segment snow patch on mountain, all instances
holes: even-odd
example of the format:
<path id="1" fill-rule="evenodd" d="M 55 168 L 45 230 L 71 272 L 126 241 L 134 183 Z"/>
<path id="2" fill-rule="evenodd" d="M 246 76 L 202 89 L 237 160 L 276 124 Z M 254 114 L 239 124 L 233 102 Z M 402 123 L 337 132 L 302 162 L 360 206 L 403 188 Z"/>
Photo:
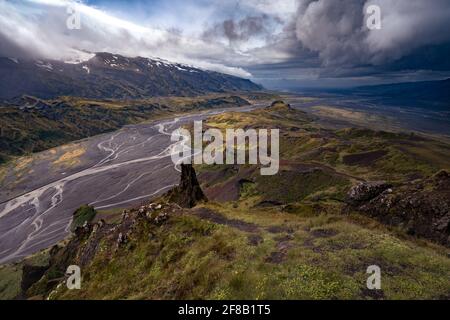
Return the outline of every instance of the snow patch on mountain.
<path id="1" fill-rule="evenodd" d="M 93 53 L 85 52 L 86 51 L 73 50 L 69 56 L 64 61 L 64 63 L 71 64 L 80 64 L 89 60 L 93 58 L 97 54 Z"/>
<path id="2" fill-rule="evenodd" d="M 35 63 L 36 66 L 47 70 L 48 71 L 53 71 L 53 67 L 51 63 L 45 63 L 39 60 Z"/>
<path id="3" fill-rule="evenodd" d="M 90 74 L 90 70 L 88 66 L 84 65 L 81 67 L 88 73 L 86 74 Z"/>

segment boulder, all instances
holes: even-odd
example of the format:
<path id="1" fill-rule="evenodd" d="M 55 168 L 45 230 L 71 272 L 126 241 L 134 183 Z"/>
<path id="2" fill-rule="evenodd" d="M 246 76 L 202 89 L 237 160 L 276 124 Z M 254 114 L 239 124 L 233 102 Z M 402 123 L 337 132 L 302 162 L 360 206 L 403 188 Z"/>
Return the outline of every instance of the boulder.
<path id="1" fill-rule="evenodd" d="M 119 233 L 117 240 L 117 242 L 116 240 L 118 246 L 125 244 L 127 241 L 127 236 L 121 233 Z"/>

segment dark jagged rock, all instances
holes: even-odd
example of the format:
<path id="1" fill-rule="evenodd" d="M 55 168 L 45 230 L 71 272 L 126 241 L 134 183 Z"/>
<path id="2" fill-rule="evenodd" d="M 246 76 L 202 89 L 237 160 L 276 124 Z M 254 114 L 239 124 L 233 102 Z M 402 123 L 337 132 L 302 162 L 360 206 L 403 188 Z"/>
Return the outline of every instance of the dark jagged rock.
<path id="1" fill-rule="evenodd" d="M 181 176 L 180 185 L 168 192 L 168 198 L 169 202 L 173 202 L 185 208 L 190 208 L 194 207 L 198 203 L 202 201 L 208 201 L 202 190 L 196 176 L 195 170 L 191 164 L 181 164 Z"/>
<path id="2" fill-rule="evenodd" d="M 270 108 L 279 107 L 286 107 L 290 109 L 291 108 L 290 104 L 288 104 L 281 100 L 277 100 L 275 101 L 271 104 Z"/>
<path id="3" fill-rule="evenodd" d="M 372 188 L 358 186 L 352 189 L 349 194 L 350 203 L 350 207 L 361 213 L 375 218 L 385 224 L 392 225 L 404 230 L 409 234 L 425 238 L 442 244 L 448 246 L 450 245 L 450 174 L 446 171 L 441 171 L 429 179 L 419 180 L 401 185 L 391 189 L 384 184 L 372 186 Z"/>
<path id="4" fill-rule="evenodd" d="M 75 228 L 73 236 L 69 242 L 63 246 L 56 245 L 51 248 L 49 254 L 49 266 L 45 268 L 42 272 L 29 280 L 28 288 L 23 291 L 23 297 L 42 296 L 48 295 L 58 284 L 65 277 L 66 271 L 68 266 L 73 264 L 82 267 L 88 264 L 94 255 L 98 245 L 98 240 L 101 236 L 103 230 L 104 220 L 96 224 L 90 224 L 86 222 L 83 226 Z M 25 273 L 21 281 L 24 281 Z M 95 236 L 92 234 L 95 229 Z"/>
<path id="5" fill-rule="evenodd" d="M 347 196 L 347 202 L 351 204 L 357 204 L 366 201 L 370 200 L 376 197 L 386 190 L 392 187 L 391 185 L 385 182 L 362 182 L 357 185 L 351 188 Z"/>
<path id="6" fill-rule="evenodd" d="M 48 270 L 49 266 L 37 266 L 29 265 L 25 264 L 22 268 L 22 273 L 21 288 L 22 292 L 26 292 L 33 284 L 40 280 L 44 273 Z"/>

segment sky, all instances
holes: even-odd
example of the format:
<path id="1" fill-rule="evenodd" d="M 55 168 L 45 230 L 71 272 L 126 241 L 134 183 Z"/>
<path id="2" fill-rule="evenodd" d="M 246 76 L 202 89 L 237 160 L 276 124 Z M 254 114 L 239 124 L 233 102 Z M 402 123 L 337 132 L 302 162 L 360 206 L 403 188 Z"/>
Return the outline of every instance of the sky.
<path id="1" fill-rule="evenodd" d="M 71 60 L 87 52 L 105 51 L 130 56 L 157 57 L 172 61 L 252 79 L 270 89 L 291 89 L 317 87 L 344 87 L 385 83 L 441 79 L 450 77 L 450 0 L 210 0 L 83 0 L 0 0 L 0 56 Z M 366 9 L 375 4 L 380 10 L 380 29 L 367 27 L 367 21 L 373 17 Z M 69 29 L 66 22 L 74 11 L 79 17 L 80 29 Z"/>

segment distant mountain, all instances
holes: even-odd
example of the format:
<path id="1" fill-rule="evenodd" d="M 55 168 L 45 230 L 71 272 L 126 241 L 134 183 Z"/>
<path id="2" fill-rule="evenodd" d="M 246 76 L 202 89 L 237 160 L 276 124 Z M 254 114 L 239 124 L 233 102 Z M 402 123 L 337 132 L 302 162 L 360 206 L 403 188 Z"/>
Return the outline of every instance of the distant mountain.
<path id="1" fill-rule="evenodd" d="M 11 58 L 0 58 L 0 99 L 5 100 L 14 98 L 25 94 L 47 99 L 59 96 L 73 96 L 93 98 L 114 98 L 118 99 L 139 98 L 154 96 L 191 96 L 210 92 L 255 91 L 263 88 L 249 80 L 216 72 L 203 70 L 180 64 L 172 63 L 159 59 L 150 59 L 141 57 L 131 58 L 109 53 L 97 53 L 90 59 L 84 62 L 75 63 L 50 60 L 22 60 Z"/>
<path id="2" fill-rule="evenodd" d="M 412 82 L 360 87 L 352 90 L 352 93 L 359 95 L 377 98 L 385 103 L 398 104 L 407 104 L 412 106 L 436 108 L 450 110 L 450 79 L 433 81 Z"/>

